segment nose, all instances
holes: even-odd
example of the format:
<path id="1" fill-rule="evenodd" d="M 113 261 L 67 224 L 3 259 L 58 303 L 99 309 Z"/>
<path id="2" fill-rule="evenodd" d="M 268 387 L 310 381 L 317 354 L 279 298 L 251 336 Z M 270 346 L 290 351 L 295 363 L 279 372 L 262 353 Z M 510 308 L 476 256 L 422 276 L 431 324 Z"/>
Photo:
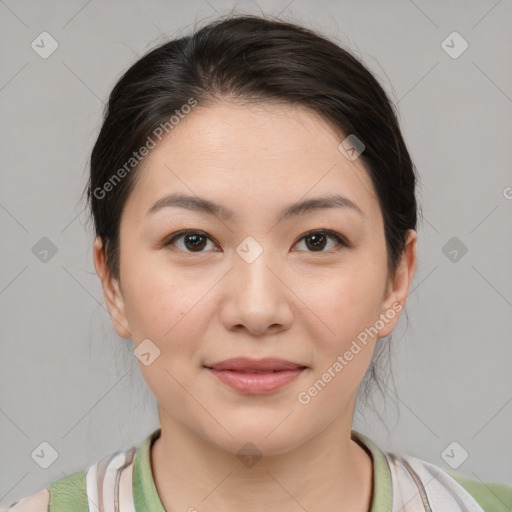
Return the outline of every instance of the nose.
<path id="1" fill-rule="evenodd" d="M 270 251 L 265 251 L 254 261 L 249 263 L 242 258 L 237 256 L 234 261 L 234 268 L 228 273 L 224 299 L 220 309 L 221 319 L 225 327 L 229 330 L 246 330 L 256 336 L 268 334 L 276 334 L 290 327 L 294 318 L 291 304 L 294 296 L 282 268 L 275 260 L 267 256 Z"/>

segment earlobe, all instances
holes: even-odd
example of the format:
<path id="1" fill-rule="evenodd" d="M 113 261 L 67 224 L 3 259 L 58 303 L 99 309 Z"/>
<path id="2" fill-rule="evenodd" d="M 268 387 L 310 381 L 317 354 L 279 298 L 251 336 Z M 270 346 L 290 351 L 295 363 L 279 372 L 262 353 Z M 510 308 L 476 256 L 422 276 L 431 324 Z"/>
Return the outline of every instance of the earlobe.
<path id="1" fill-rule="evenodd" d="M 390 321 L 379 331 L 378 338 L 386 337 L 390 334 L 396 325 L 401 312 L 404 308 L 416 267 L 417 261 L 416 246 L 417 248 L 417 231 L 410 229 L 408 231 L 405 245 L 400 262 L 393 277 L 388 284 L 387 294 L 383 304 L 381 314 L 387 318 L 391 317 Z"/>
<path id="2" fill-rule="evenodd" d="M 107 265 L 105 253 L 102 242 L 101 237 L 97 237 L 94 244 L 93 253 L 94 263 L 96 271 L 101 282 L 104 294 L 106 305 L 113 323 L 114 328 L 118 335 L 126 339 L 131 337 L 131 333 L 128 324 L 126 316 L 124 298 L 119 286 L 118 281 L 110 276 Z"/>

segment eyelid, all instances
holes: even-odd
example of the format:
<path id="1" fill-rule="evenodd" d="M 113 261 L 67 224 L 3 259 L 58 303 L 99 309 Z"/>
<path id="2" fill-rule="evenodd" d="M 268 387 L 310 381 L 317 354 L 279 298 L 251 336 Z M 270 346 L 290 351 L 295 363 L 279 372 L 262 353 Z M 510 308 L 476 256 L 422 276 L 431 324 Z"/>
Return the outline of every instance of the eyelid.
<path id="1" fill-rule="evenodd" d="M 213 237 L 207 233 L 201 230 L 197 229 L 185 229 L 174 233 L 168 237 L 162 242 L 162 246 L 165 247 L 172 245 L 175 240 L 185 235 L 192 234 L 197 234 L 202 236 L 210 240 L 217 245 L 219 245 L 217 241 Z M 195 253 L 192 251 L 186 251 L 191 254 Z M 196 253 L 199 254 L 201 251 Z"/>
<path id="2" fill-rule="evenodd" d="M 317 233 L 321 234 L 325 234 L 337 240 L 341 244 L 348 247 L 349 243 L 345 237 L 339 233 L 333 230 L 326 228 L 320 228 L 316 229 L 310 230 L 299 236 L 297 240 L 294 245 L 308 235 L 317 234 Z"/>
<path id="3" fill-rule="evenodd" d="M 337 244 L 343 247 L 350 247 L 350 244 L 344 236 L 334 230 L 326 228 L 319 228 L 307 231 L 299 236 L 292 246 L 292 248 L 309 235 L 310 236 L 314 234 L 324 234 L 336 240 Z M 161 246 L 166 247 L 172 245 L 175 240 L 187 234 L 198 234 L 208 239 L 218 246 L 219 244 L 210 234 L 198 229 L 185 229 L 174 233 L 164 240 Z M 305 251 L 311 254 L 326 254 L 332 252 L 332 249 L 328 251 Z M 190 254 L 200 254 L 210 251 L 181 251 Z"/>

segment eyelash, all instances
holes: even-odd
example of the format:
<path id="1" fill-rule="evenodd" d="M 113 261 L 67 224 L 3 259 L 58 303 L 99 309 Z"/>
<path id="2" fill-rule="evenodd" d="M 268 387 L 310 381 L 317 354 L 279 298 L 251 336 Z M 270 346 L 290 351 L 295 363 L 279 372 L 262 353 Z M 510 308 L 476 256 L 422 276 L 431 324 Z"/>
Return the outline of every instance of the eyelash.
<path id="1" fill-rule="evenodd" d="M 334 239 L 341 247 L 335 248 L 325 251 L 305 251 L 313 254 L 329 253 L 333 250 L 339 250 L 343 247 L 349 247 L 349 245 L 344 237 L 343 237 L 338 233 L 329 229 L 319 229 L 310 231 L 301 236 L 295 243 L 294 246 L 301 241 L 309 236 L 320 234 L 324 234 Z M 199 230 L 185 230 L 173 234 L 163 245 L 166 247 L 170 246 L 178 239 L 184 236 L 193 234 L 202 236 L 215 243 L 216 243 L 211 237 L 204 232 Z M 208 251 L 190 251 L 186 250 L 185 253 L 190 254 L 200 254 Z"/>

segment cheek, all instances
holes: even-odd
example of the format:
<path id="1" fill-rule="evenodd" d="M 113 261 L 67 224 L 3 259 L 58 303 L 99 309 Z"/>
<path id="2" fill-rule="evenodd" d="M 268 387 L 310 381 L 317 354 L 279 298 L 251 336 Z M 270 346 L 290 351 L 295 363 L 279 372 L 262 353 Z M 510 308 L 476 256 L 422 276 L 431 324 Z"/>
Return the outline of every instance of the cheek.
<path id="1" fill-rule="evenodd" d="M 179 273 L 172 273 L 155 265 L 149 264 L 143 264 L 142 260 L 134 267 L 125 266 L 125 273 L 122 278 L 125 295 L 125 301 L 126 313 L 132 329 L 133 337 L 136 342 L 145 338 L 153 338 L 164 344 L 173 334 L 187 316 L 191 314 L 200 302 L 201 297 L 206 291 L 206 283 L 203 288 L 200 282 L 191 287 L 185 276 Z"/>
<path id="2" fill-rule="evenodd" d="M 381 310 L 385 287 L 387 270 L 381 261 L 371 261 L 365 262 L 362 257 L 354 260 L 353 264 L 333 274 L 323 285 L 322 301 L 318 296 L 318 309 L 328 320 L 338 339 L 344 340 L 354 337 L 362 330 L 374 324 L 378 318 Z"/>
<path id="3" fill-rule="evenodd" d="M 192 366 L 201 364 L 198 353 L 207 316 L 204 309 L 208 304 L 200 299 L 207 292 L 200 287 L 192 289 L 177 278 L 163 278 L 157 271 L 153 273 L 145 273 L 143 277 L 132 279 L 126 287 L 127 305 L 127 315 L 130 321 L 136 354 L 148 351 L 157 355 L 146 365 L 142 358 L 138 357 L 138 364 L 144 379 L 158 401 L 162 403 L 175 403 L 182 408 L 187 400 L 180 383 L 185 382 Z M 139 343 L 141 348 L 137 350 Z"/>
<path id="4" fill-rule="evenodd" d="M 143 265 L 139 263 L 137 269 L 126 268 L 125 287 L 126 303 L 126 314 L 131 327 L 135 349 L 143 340 L 148 339 L 158 347 L 160 355 L 155 361 L 156 367 L 161 366 L 177 376 L 183 374 L 188 366 L 201 365 L 199 348 L 215 310 L 211 303 L 211 288 L 217 279 L 197 277 L 186 271 L 172 273 L 156 265 Z M 141 370 L 146 374 L 149 367 L 141 366 Z M 152 269 L 142 273 L 143 267 Z"/>
<path id="5" fill-rule="evenodd" d="M 375 336 L 374 326 L 379 317 L 382 296 L 380 286 L 373 284 L 371 280 L 359 279 L 357 273 L 348 274 L 331 279 L 325 287 L 321 305 L 318 310 L 322 320 L 329 328 L 321 327 L 311 334 L 316 346 L 316 359 L 313 373 L 298 398 L 300 404 L 315 403 L 319 410 L 325 411 L 326 419 L 334 419 L 352 400 L 370 364 L 377 340 Z"/>
<path id="6" fill-rule="evenodd" d="M 323 394 L 325 400 L 339 400 L 341 395 L 349 397 L 359 385 L 370 364 L 377 339 L 375 326 L 380 315 L 387 272 L 385 262 L 371 256 L 360 255 L 344 268 L 333 273 L 330 279 L 325 280 L 321 289 L 316 290 L 316 307 L 312 305 L 311 309 L 318 311 L 319 316 L 329 328 L 322 328 L 323 335 L 316 337 L 318 362 L 316 366 L 315 377 L 323 382 L 333 382 L 328 392 Z"/>

